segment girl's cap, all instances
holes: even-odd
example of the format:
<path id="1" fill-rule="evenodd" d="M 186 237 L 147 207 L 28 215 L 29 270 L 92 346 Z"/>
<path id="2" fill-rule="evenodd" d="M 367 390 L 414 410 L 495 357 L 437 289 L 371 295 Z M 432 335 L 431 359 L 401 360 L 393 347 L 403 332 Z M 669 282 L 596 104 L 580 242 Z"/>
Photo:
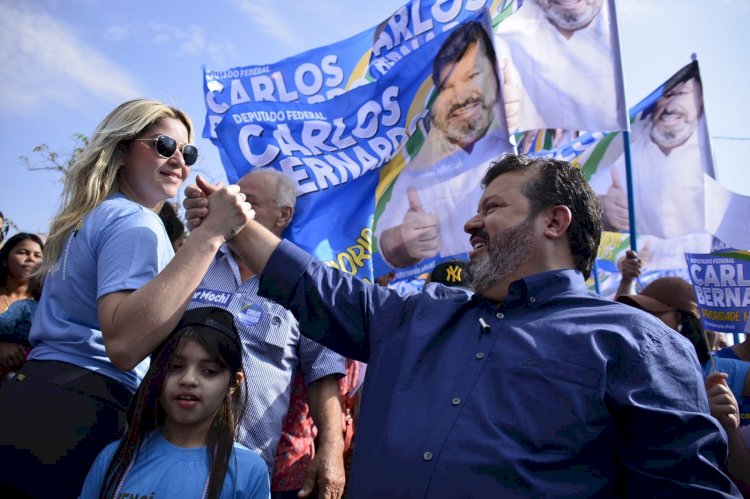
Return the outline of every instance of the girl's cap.
<path id="1" fill-rule="evenodd" d="M 178 324 L 170 334 L 151 354 L 152 359 L 157 358 L 166 346 L 176 338 L 183 329 L 190 327 L 208 327 L 223 335 L 232 341 L 238 352 L 242 352 L 242 344 L 237 330 L 234 323 L 234 319 L 232 314 L 224 309 L 216 307 L 199 307 L 186 310 Z"/>
<path id="2" fill-rule="evenodd" d="M 234 318 L 232 314 L 224 309 L 216 307 L 199 307 L 186 310 L 184 313 L 173 333 L 174 334 L 187 327 L 196 326 L 208 327 L 213 329 L 224 335 L 237 344 L 241 345 L 240 337 L 234 323 Z"/>

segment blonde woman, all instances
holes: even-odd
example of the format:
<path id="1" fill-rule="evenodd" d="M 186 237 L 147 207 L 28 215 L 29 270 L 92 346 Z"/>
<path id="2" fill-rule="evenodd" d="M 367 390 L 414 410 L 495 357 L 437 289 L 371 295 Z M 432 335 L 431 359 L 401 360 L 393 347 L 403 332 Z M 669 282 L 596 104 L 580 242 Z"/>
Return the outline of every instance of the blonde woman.
<path id="1" fill-rule="evenodd" d="M 133 100 L 120 105 L 105 118 L 66 178 L 62 206 L 52 222 L 41 270 L 45 277 L 42 295 L 29 338 L 33 348 L 18 376 L 0 389 L 0 496 L 23 493 L 36 497 L 75 497 L 79 492 L 87 471 L 100 449 L 122 432 L 130 400 L 148 367 L 147 357 L 173 330 L 219 247 L 240 230 L 254 215 L 237 186 L 225 187 L 209 198 L 209 214 L 203 224 L 194 230 L 176 256 L 156 211 L 162 201 L 175 196 L 197 158 L 191 121 L 183 112 L 153 100 Z"/>

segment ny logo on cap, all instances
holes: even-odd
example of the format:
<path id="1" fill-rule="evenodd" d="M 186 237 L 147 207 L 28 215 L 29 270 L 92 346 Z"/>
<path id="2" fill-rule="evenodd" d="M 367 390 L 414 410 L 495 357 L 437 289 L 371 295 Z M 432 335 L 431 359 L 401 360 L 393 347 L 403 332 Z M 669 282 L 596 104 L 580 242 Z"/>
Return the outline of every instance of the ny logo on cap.
<path id="1" fill-rule="evenodd" d="M 462 282 L 461 276 L 462 268 L 458 266 L 452 265 L 447 267 L 446 272 L 446 281 L 450 283 L 458 283 Z"/>

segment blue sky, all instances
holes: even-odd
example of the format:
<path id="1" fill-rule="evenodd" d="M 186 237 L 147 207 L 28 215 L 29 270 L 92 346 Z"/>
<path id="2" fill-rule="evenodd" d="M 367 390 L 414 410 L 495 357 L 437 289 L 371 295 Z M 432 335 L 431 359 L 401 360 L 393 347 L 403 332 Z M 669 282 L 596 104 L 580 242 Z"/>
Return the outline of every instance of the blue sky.
<path id="1" fill-rule="evenodd" d="M 297 0 L 218 0 L 210 2 L 87 0 L 0 0 L 0 133 L 0 208 L 21 230 L 44 233 L 59 204 L 61 185 L 59 172 L 28 171 L 18 158 L 25 155 L 36 161 L 32 149 L 43 142 L 60 153 L 73 147 L 73 133 L 90 134 L 102 118 L 121 101 L 136 97 L 152 97 L 187 110 L 200 131 L 204 113 L 201 65 L 217 70 L 242 65 L 270 63 L 308 49 L 338 41 L 379 23 L 405 2 L 401 0 Z M 750 59 L 745 52 L 750 44 L 750 2 L 727 0 L 616 0 L 628 106 L 639 101 L 690 60 L 691 53 L 697 53 L 703 78 L 706 112 L 719 181 L 736 192 L 750 195 L 750 99 Z M 203 156 L 194 170 L 218 181 L 222 176 L 218 154 L 207 140 L 196 140 Z"/>

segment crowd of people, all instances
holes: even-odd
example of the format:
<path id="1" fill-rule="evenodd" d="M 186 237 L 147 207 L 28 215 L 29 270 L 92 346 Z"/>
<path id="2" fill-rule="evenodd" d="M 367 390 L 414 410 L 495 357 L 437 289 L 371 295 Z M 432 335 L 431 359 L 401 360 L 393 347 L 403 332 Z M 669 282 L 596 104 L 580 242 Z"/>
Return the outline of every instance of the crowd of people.
<path id="1" fill-rule="evenodd" d="M 62 203 L 45 241 L 36 234 L 19 233 L 3 242 L 0 259 L 0 497 L 323 497 L 623 497 L 627 496 L 736 497 L 750 493 L 750 419 L 744 416 L 750 396 L 750 342 L 714 351 L 689 283 L 677 278 L 659 278 L 636 294 L 630 285 L 642 270 L 635 252 L 623 264 L 623 283 L 615 302 L 586 289 L 603 228 L 601 203 L 578 169 L 564 161 L 507 154 L 494 160 L 483 175 L 476 213 L 463 224 L 470 247 L 469 262 L 452 260 L 437 264 L 422 291 L 403 294 L 387 286 L 392 274 L 370 283 L 325 265 L 282 237 L 296 210 L 294 182 L 272 169 L 250 172 L 233 185 L 217 187 L 200 179 L 185 189 L 186 229 L 170 204 L 198 158 L 191 119 L 181 111 L 156 101 L 138 99 L 121 104 L 104 119 L 66 177 Z"/>

